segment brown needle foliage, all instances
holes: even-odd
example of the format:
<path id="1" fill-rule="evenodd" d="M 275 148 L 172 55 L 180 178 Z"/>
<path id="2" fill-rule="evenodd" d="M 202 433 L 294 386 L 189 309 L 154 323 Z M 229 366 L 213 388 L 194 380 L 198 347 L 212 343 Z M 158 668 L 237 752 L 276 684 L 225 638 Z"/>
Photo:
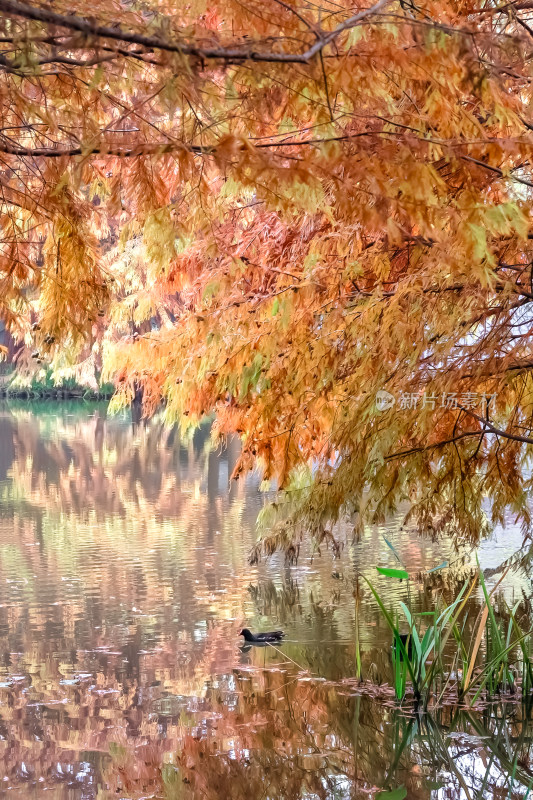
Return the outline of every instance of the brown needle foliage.
<path id="1" fill-rule="evenodd" d="M 147 414 L 165 400 L 168 417 L 187 427 L 214 410 L 216 434 L 240 433 L 244 449 L 234 477 L 260 463 L 265 477 L 288 491 L 263 520 L 271 527 L 266 549 L 292 546 L 295 528 L 322 539 L 343 515 L 356 515 L 356 531 L 367 520 L 380 520 L 405 499 L 423 528 L 457 530 L 476 539 L 484 527 L 483 498 L 489 497 L 492 520 L 500 521 L 509 508 L 529 531 L 531 519 L 527 501 L 532 434 L 531 333 L 532 270 L 531 195 L 533 23 L 529 3 L 494 3 L 483 0 L 381 0 L 374 4 L 302 0 L 215 0 L 126 2 L 34 3 L 0 0 L 1 176 L 0 310 L 10 330 L 56 370 L 90 359 L 115 381 L 119 406 L 141 391 Z"/>

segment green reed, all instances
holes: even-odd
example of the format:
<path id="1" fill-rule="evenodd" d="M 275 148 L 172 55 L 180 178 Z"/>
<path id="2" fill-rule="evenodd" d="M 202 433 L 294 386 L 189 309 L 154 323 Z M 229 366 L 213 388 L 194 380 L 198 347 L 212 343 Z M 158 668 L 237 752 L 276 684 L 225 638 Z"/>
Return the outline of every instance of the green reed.
<path id="1" fill-rule="evenodd" d="M 381 597 L 371 582 L 366 580 L 393 635 L 393 678 L 396 697 L 400 701 L 405 697 L 408 676 L 411 682 L 414 697 L 417 702 L 424 698 L 429 699 L 430 691 L 434 689 L 439 678 L 443 677 L 443 655 L 449 638 L 460 614 L 475 585 L 475 581 L 469 586 L 466 582 L 456 600 L 448 606 L 422 615 L 430 621 L 424 628 L 404 602 L 399 603 L 403 618 L 408 624 L 407 640 L 400 630 L 403 625 L 397 615 L 393 617 L 387 609 Z"/>
<path id="2" fill-rule="evenodd" d="M 489 698 L 506 693 L 514 693 L 519 685 L 524 697 L 533 690 L 533 659 L 530 652 L 532 631 L 524 632 L 517 619 L 518 605 L 507 609 L 505 620 L 495 612 L 492 600 L 495 590 L 501 581 L 489 593 L 481 569 L 473 579 L 466 581 L 453 603 L 446 605 L 438 598 L 432 611 L 420 613 L 413 612 L 408 570 L 377 567 L 378 572 L 390 580 L 407 580 L 407 604 L 401 601 L 394 613 L 387 608 L 384 600 L 370 580 L 365 579 L 392 634 L 392 671 L 395 696 L 400 703 L 411 690 L 416 705 L 423 704 L 426 708 L 430 700 L 438 706 L 446 693 L 473 705 L 480 697 Z M 468 603 L 478 582 L 482 591 L 484 604 L 473 625 L 468 627 Z"/>

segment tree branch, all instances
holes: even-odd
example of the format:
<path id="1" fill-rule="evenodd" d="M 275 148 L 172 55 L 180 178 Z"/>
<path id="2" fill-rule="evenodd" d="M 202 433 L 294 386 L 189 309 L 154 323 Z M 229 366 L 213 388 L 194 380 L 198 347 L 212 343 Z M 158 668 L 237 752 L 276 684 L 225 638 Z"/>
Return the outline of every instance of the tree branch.
<path id="1" fill-rule="evenodd" d="M 47 148 L 43 147 L 31 148 L 11 144 L 0 138 L 0 153 L 22 157 L 42 157 L 53 158 L 98 155 L 105 155 L 121 157 L 133 157 L 142 155 L 161 154 L 177 150 L 183 150 L 187 149 L 194 153 L 203 151 L 198 147 L 190 147 L 172 142 L 158 142 L 153 144 L 149 143 L 130 148 L 123 146 L 99 146 L 86 148 L 79 146 L 68 148 Z"/>
<path id="2" fill-rule="evenodd" d="M 388 461 L 427 451 L 447 445 L 469 437 L 478 436 L 483 437 L 487 431 L 507 439 L 527 444 L 533 444 L 533 438 L 509 433 L 498 428 L 489 421 L 488 416 L 484 417 L 461 405 L 456 403 L 457 408 L 473 417 L 483 424 L 483 428 L 475 431 L 467 431 L 457 435 L 441 441 L 429 444 L 416 446 L 405 450 L 396 452 L 385 456 L 384 460 Z"/>
<path id="3" fill-rule="evenodd" d="M 384 457 L 384 461 L 388 461 L 426 451 L 444 446 L 472 436 L 479 436 L 484 432 L 481 430 L 464 432 L 448 439 L 433 443 L 424 445 L 416 446 L 412 448 L 390 454 Z"/>
<path id="4" fill-rule="evenodd" d="M 65 147 L 42 147 L 32 148 L 15 144 L 0 133 L 0 153 L 18 156 L 58 158 L 64 156 L 110 155 L 120 157 L 133 157 L 138 155 L 167 153 L 176 150 L 185 150 L 198 155 L 211 155 L 216 153 L 216 145 L 206 145 L 206 146 L 187 144 L 183 142 L 149 142 L 132 147 L 111 144 L 107 147 L 103 144 L 85 148 L 78 146 L 69 148 Z M 367 136 L 390 133 L 386 131 L 367 131 L 356 134 L 319 139 L 273 142 L 252 143 L 255 149 L 270 149 L 317 145 L 334 141 L 342 141 Z"/>
<path id="5" fill-rule="evenodd" d="M 503 178 L 508 178 L 523 185 L 533 188 L 533 182 L 513 175 L 507 175 L 501 168 L 493 166 L 489 164 L 470 156 L 465 155 L 461 155 L 460 158 L 465 161 L 473 163 L 480 167 L 492 172 Z"/>
<path id="6" fill-rule="evenodd" d="M 88 68 L 106 62 L 113 60 L 120 56 L 119 52 L 111 55 L 96 56 L 86 60 L 81 60 L 59 55 L 52 57 L 42 59 L 33 63 L 30 68 L 17 66 L 16 62 L 11 62 L 3 56 L 0 56 L 0 69 L 22 77 L 33 76 L 36 74 L 36 67 L 51 64 L 62 64 L 71 66 L 84 67 Z M 43 72 L 37 74 L 45 76 L 56 73 Z"/>
<path id="7" fill-rule="evenodd" d="M 341 33 L 354 27 L 360 22 L 390 4 L 394 0 L 380 0 L 372 6 L 357 13 L 328 33 L 321 31 L 318 39 L 309 49 L 302 53 L 266 52 L 257 52 L 253 45 L 246 48 L 204 47 L 197 44 L 187 43 L 175 43 L 163 40 L 155 36 L 148 36 L 123 30 L 118 27 L 101 26 L 76 15 L 63 15 L 42 7 L 35 7 L 17 0 L 0 0 L 0 12 L 38 21 L 78 31 L 88 36 L 112 39 L 208 60 L 213 59 L 231 62 L 242 61 L 289 63 L 307 63 L 338 37 Z"/>
<path id="8" fill-rule="evenodd" d="M 533 438 L 509 433 L 496 427 L 487 419 L 479 415 L 475 412 L 462 406 L 458 403 L 456 403 L 456 407 L 473 417 L 484 425 L 486 429 L 498 436 L 515 441 L 533 445 Z"/>

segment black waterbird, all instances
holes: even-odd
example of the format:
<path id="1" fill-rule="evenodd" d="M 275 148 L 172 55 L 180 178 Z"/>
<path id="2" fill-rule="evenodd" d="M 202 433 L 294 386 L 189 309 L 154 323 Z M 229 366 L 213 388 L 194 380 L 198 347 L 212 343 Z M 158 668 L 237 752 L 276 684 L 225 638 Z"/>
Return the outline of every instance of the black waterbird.
<path id="1" fill-rule="evenodd" d="M 286 634 L 280 630 L 275 631 L 253 634 L 248 628 L 243 628 L 240 633 L 244 638 L 247 643 L 265 643 L 280 642 Z"/>

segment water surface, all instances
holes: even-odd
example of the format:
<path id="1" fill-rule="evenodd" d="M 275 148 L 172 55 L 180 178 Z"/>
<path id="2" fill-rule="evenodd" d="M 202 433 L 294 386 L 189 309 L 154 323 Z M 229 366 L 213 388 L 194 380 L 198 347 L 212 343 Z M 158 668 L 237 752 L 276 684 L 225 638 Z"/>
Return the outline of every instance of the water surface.
<path id="1" fill-rule="evenodd" d="M 499 718 L 458 716 L 412 722 L 353 687 L 355 592 L 361 593 L 361 637 L 365 674 L 379 684 L 388 680 L 390 637 L 360 576 L 371 576 L 392 604 L 406 588 L 376 576 L 375 565 L 394 566 L 395 559 L 384 537 L 393 543 L 413 574 L 419 606 L 430 607 L 433 595 L 427 572 L 445 559 L 454 566 L 443 574 L 467 575 L 474 562 L 473 552 L 400 530 L 399 519 L 368 531 L 359 543 L 348 542 L 337 559 L 327 550 L 319 556 L 303 552 L 296 565 L 287 565 L 281 556 L 251 567 L 247 556 L 256 538 L 255 519 L 265 500 L 257 475 L 230 485 L 229 478 L 238 455 L 238 441 L 214 452 L 206 426 L 185 442 L 158 420 L 134 428 L 127 417 L 108 417 L 105 404 L 16 404 L 0 406 L 0 795 L 67 800 L 152 797 L 312 798 L 367 797 L 405 785 L 413 798 L 491 797 L 495 787 L 507 786 L 515 758 L 513 797 L 526 796 L 531 730 L 523 709 L 508 708 L 504 733 L 498 739 Z M 483 566 L 495 567 L 521 545 L 520 533 L 511 526 L 479 550 Z M 288 641 L 279 648 L 254 648 L 242 653 L 238 633 L 243 625 L 253 629 L 284 628 Z M 526 576 L 515 576 L 505 589 L 510 600 L 530 591 Z M 491 757 L 486 741 L 502 744 Z M 483 784 L 488 758 L 494 774 Z"/>

